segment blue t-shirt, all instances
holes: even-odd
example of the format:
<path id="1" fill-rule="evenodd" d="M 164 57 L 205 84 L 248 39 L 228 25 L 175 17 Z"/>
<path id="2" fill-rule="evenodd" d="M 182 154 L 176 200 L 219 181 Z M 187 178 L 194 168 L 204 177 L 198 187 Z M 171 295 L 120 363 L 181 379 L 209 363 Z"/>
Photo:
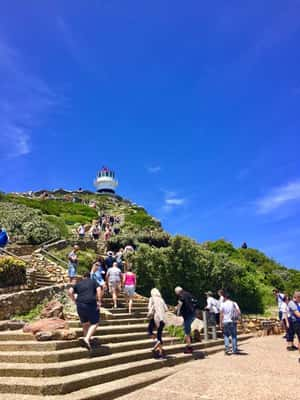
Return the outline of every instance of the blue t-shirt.
<path id="1" fill-rule="evenodd" d="M 8 237 L 7 233 L 3 228 L 0 232 L 0 246 L 2 247 L 6 245 L 8 241 Z"/>
<path id="2" fill-rule="evenodd" d="M 300 317 L 297 317 L 294 312 L 296 311 L 300 312 L 300 304 L 299 304 L 294 301 L 290 301 L 288 305 L 290 312 L 291 316 L 289 317 L 293 320 L 291 321 L 296 321 L 300 322 Z"/>

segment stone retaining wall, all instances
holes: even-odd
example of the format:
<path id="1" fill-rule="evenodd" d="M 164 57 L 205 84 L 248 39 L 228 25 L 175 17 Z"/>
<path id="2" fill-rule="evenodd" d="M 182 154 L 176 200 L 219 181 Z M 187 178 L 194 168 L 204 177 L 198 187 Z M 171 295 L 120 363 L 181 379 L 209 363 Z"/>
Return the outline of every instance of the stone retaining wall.
<path id="1" fill-rule="evenodd" d="M 64 268 L 53 261 L 47 259 L 44 255 L 39 252 L 35 252 L 32 256 L 32 260 L 31 265 L 33 269 L 44 274 L 53 281 L 54 284 L 60 284 L 67 283 L 68 281 L 67 269 Z"/>
<path id="2" fill-rule="evenodd" d="M 36 306 L 41 303 L 46 299 L 50 299 L 56 294 L 61 293 L 66 290 L 67 285 L 56 285 L 38 289 L 22 291 L 16 293 L 6 294 L 0 296 L 0 320 L 5 320 L 10 319 L 13 315 L 18 314 L 23 314 L 28 312 Z"/>

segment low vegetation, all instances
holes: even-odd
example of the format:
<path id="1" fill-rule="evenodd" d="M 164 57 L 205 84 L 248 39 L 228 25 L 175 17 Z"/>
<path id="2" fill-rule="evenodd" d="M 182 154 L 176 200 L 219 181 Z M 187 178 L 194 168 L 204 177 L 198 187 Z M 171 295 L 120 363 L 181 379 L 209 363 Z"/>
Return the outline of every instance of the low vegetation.
<path id="1" fill-rule="evenodd" d="M 17 286 L 22 285 L 26 283 L 26 266 L 24 262 L 20 260 L 13 257 L 8 256 L 0 257 L 0 286 L 1 288 L 13 286 Z"/>

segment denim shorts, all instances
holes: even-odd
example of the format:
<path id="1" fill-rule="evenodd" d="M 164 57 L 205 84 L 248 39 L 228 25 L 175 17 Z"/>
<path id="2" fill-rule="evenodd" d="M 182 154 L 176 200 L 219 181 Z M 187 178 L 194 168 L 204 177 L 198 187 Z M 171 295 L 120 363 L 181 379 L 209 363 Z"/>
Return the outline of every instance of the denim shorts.
<path id="1" fill-rule="evenodd" d="M 133 285 L 125 285 L 124 290 L 124 291 L 126 295 L 131 297 L 135 295 L 135 286 Z"/>
<path id="2" fill-rule="evenodd" d="M 76 268 L 73 264 L 69 263 L 68 270 L 68 275 L 71 279 L 72 278 L 76 276 Z"/>
<path id="3" fill-rule="evenodd" d="M 190 316 L 186 318 L 184 318 L 184 331 L 185 335 L 190 335 L 191 333 L 191 326 L 195 318 L 193 315 L 191 316 Z"/>

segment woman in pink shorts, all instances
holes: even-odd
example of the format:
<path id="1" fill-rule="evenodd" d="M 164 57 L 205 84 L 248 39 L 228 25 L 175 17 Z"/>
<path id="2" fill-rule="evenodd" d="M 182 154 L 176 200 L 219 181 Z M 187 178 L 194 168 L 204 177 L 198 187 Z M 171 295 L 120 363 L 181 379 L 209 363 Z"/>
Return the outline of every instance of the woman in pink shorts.
<path id="1" fill-rule="evenodd" d="M 127 267 L 127 271 L 123 276 L 124 293 L 125 293 L 128 305 L 128 311 L 130 315 L 132 311 L 132 308 L 133 298 L 135 294 L 136 282 L 136 274 L 133 273 L 130 265 Z"/>

